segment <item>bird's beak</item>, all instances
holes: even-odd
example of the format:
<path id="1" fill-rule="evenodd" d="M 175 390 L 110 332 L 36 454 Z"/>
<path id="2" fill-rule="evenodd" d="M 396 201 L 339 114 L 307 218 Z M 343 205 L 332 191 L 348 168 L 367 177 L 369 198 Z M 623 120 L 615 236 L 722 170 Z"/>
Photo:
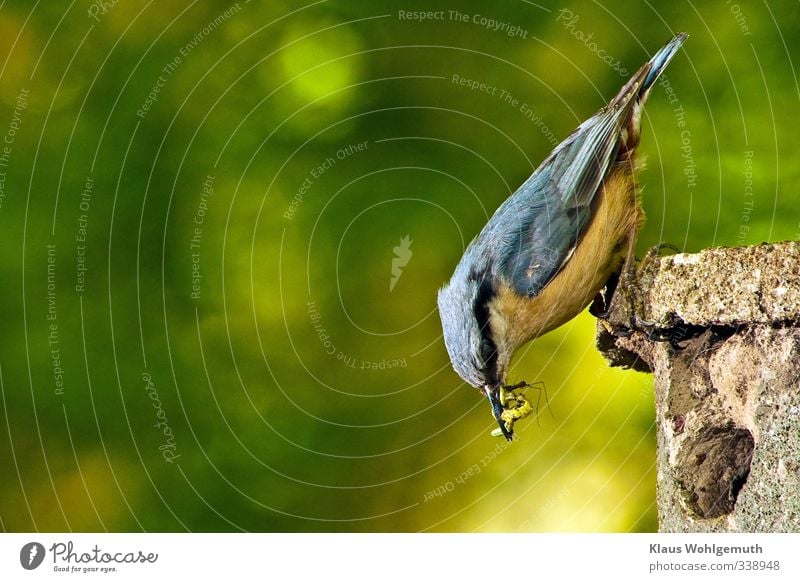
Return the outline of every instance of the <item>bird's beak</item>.
<path id="1" fill-rule="evenodd" d="M 506 426 L 501 416 L 504 410 L 504 406 L 502 402 L 500 392 L 503 388 L 500 386 L 484 386 L 484 392 L 489 400 L 492 410 L 493 415 L 496 420 L 503 435 L 508 441 L 511 441 L 513 437 L 513 430 L 509 431 Z"/>

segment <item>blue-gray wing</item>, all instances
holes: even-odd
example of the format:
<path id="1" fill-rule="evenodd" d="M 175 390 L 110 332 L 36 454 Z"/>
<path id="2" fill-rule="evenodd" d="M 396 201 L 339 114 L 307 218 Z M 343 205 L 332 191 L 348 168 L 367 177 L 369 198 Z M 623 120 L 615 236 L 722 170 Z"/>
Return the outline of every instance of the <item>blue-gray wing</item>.
<path id="1" fill-rule="evenodd" d="M 628 108 L 604 111 L 584 123 L 548 157 L 536 171 L 498 211 L 499 221 L 491 221 L 509 228 L 503 235 L 503 256 L 495 263 L 501 276 L 510 283 L 517 293 L 531 297 L 537 295 L 559 271 L 572 255 L 591 217 L 593 200 L 616 159 L 620 137 L 620 118 Z"/>
<path id="2" fill-rule="evenodd" d="M 502 205 L 490 224 L 488 235 L 499 250 L 492 257 L 500 275 L 520 294 L 534 297 L 551 281 L 572 255 L 592 216 L 592 205 L 603 182 L 621 154 L 634 148 L 638 142 L 641 108 L 654 84 L 688 36 L 682 33 L 675 36 L 632 76 L 606 108 L 585 122 L 551 154 L 515 194 Z"/>

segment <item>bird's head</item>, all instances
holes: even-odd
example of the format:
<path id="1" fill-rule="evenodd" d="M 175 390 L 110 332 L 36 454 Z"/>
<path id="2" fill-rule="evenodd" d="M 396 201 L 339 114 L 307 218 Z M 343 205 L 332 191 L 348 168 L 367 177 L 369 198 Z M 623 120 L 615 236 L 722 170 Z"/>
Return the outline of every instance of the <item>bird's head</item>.
<path id="1" fill-rule="evenodd" d="M 454 369 L 464 381 L 477 388 L 488 398 L 494 415 L 506 440 L 511 440 L 513 432 L 507 429 L 501 418 L 504 407 L 502 396 L 505 378 L 505 365 L 511 358 L 505 339 L 496 335 L 503 331 L 492 325 L 491 304 L 495 296 L 495 289 L 488 274 L 474 270 L 464 273 L 457 271 L 450 282 L 438 292 L 438 305 L 444 333 L 445 344 Z"/>

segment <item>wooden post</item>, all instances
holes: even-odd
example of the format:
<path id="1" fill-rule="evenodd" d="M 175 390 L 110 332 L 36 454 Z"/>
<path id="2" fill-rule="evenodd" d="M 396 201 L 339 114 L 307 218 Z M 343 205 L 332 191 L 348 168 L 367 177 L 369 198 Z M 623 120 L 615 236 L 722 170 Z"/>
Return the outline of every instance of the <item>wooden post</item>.
<path id="1" fill-rule="evenodd" d="M 695 254 L 674 254 L 644 262 L 637 278 L 640 316 L 648 325 L 639 325 L 627 338 L 614 335 L 631 324 L 625 288 L 614 295 L 607 320 L 598 321 L 598 348 L 612 364 L 654 373 L 657 420 L 657 495 L 660 530 L 667 532 L 745 531 L 750 532 L 800 531 L 800 242 L 733 248 L 711 248 Z"/>

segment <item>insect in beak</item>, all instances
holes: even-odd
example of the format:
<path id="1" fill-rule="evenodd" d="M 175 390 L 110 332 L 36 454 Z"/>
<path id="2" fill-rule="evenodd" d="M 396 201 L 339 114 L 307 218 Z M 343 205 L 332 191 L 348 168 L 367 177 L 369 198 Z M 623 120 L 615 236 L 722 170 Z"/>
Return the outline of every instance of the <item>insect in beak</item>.
<path id="1" fill-rule="evenodd" d="M 494 418 L 497 420 L 500 432 L 508 441 L 511 441 L 513 437 L 513 429 L 509 430 L 506 426 L 506 422 L 502 419 L 502 415 L 505 409 L 504 401 L 505 397 L 503 386 L 484 386 L 484 392 L 489 400 Z"/>

